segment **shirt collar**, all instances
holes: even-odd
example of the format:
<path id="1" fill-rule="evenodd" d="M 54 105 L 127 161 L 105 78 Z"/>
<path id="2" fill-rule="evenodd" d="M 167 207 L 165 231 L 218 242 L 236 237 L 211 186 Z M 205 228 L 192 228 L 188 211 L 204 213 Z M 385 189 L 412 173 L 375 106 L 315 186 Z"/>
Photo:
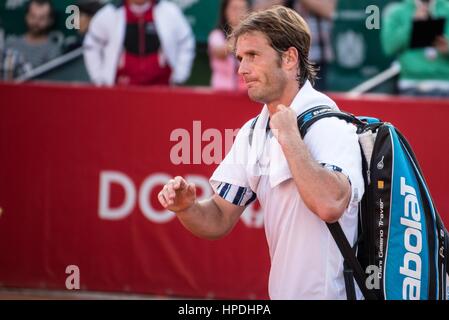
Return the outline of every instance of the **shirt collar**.
<path id="1" fill-rule="evenodd" d="M 295 112 L 298 115 L 310 108 L 321 105 L 326 105 L 332 107 L 336 106 L 335 102 L 329 98 L 329 97 L 313 88 L 309 80 L 308 79 L 300 89 L 294 98 L 290 106 Z"/>

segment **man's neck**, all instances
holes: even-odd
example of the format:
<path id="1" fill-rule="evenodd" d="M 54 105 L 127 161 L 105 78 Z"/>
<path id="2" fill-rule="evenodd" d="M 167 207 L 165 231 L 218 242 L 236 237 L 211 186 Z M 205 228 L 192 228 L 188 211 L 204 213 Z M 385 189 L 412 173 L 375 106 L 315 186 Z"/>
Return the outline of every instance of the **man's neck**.
<path id="1" fill-rule="evenodd" d="M 35 44 L 40 44 L 48 41 L 48 34 L 36 35 L 30 33 L 26 33 L 25 36 L 25 38 L 28 43 Z"/>
<path id="2" fill-rule="evenodd" d="M 277 106 L 281 104 L 286 106 L 289 107 L 297 94 L 301 88 L 298 87 L 298 83 L 294 82 L 285 89 L 284 92 L 280 98 L 269 103 L 267 103 L 267 107 L 269 111 L 270 117 L 275 113 L 277 112 Z"/>
<path id="3" fill-rule="evenodd" d="M 147 1 L 146 3 L 140 4 L 130 3 L 129 5 L 130 9 L 134 14 L 139 15 L 145 13 L 151 6 L 151 1 Z"/>

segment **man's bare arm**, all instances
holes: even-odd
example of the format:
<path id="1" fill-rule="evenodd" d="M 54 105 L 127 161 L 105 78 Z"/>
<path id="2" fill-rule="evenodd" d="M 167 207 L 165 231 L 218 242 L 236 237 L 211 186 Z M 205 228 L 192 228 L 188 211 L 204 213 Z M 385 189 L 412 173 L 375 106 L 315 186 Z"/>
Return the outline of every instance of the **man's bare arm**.
<path id="1" fill-rule="evenodd" d="M 176 213 L 177 217 L 184 226 L 188 230 L 198 237 L 209 239 L 218 239 L 226 235 L 233 229 L 244 209 L 245 208 L 233 204 L 216 195 L 209 199 L 202 201 L 196 200 L 196 189 L 194 184 L 190 184 L 181 177 L 177 177 L 169 181 L 159 193 L 158 198 L 163 207 Z"/>
<path id="2" fill-rule="evenodd" d="M 341 217 L 348 205 L 351 197 L 351 189 L 349 181 L 346 176 L 339 172 L 332 172 L 319 165 L 312 157 L 300 135 L 297 126 L 296 115 L 292 109 L 281 105 L 277 107 L 277 111 L 271 118 L 270 125 L 281 146 L 288 163 L 291 172 L 299 193 L 304 202 L 308 208 L 326 222 L 335 222 Z"/>

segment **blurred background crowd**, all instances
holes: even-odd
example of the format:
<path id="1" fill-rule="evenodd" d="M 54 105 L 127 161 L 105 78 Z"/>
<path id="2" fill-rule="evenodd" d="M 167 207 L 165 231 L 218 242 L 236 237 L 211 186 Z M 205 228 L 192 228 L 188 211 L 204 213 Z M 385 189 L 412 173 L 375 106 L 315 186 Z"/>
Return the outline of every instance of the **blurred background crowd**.
<path id="1" fill-rule="evenodd" d="M 277 5 L 288 6 L 298 11 L 308 23 L 312 36 L 310 59 L 320 68 L 317 88 L 324 91 L 361 92 L 375 92 L 419 96 L 449 97 L 449 22 L 449 0 L 251 0 L 47 0 L 3 0 L 0 4 L 0 76 L 2 80 L 19 82 L 44 80 L 92 83 L 99 86 L 160 85 L 181 86 L 209 86 L 216 90 L 244 91 L 246 86 L 237 73 L 238 63 L 229 48 L 227 36 L 247 13 Z M 416 21 L 441 20 L 442 30 L 431 42 L 424 45 L 416 45 Z"/>

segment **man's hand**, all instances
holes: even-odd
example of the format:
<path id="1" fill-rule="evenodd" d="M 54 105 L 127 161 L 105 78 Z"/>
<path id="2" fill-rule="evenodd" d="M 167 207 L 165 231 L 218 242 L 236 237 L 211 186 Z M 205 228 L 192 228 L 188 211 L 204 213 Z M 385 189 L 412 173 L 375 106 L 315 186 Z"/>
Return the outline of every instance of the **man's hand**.
<path id="1" fill-rule="evenodd" d="M 192 206 L 196 200 L 196 188 L 193 183 L 189 184 L 183 177 L 178 176 L 169 181 L 158 194 L 158 198 L 162 206 L 170 211 L 177 212 L 185 210 Z"/>
<path id="2" fill-rule="evenodd" d="M 296 139 L 300 137 L 298 128 L 297 123 L 297 117 L 295 112 L 291 108 L 281 104 L 277 106 L 277 111 L 271 116 L 270 123 L 270 127 L 274 136 L 275 136 L 281 146 L 288 142 L 292 139 Z"/>

